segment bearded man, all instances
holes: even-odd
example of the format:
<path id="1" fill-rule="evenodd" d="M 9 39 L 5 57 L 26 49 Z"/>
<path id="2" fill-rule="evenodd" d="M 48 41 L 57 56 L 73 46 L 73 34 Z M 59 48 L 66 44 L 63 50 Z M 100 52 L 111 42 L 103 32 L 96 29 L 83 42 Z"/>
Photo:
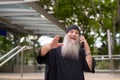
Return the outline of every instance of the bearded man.
<path id="1" fill-rule="evenodd" d="M 66 33 L 64 38 L 63 43 L 59 43 L 59 40 L 60 36 L 58 35 L 56 35 L 51 43 L 47 45 L 41 47 L 39 53 L 39 55 L 37 57 L 37 62 L 40 64 L 44 63 L 45 65 L 46 63 L 45 80 L 85 80 L 84 77 L 84 71 L 91 72 L 95 73 L 94 72 L 94 69 L 95 65 L 92 58 L 90 49 L 88 44 L 84 36 L 80 36 L 80 31 L 77 25 L 71 25 L 66 29 Z M 82 46 L 79 44 L 84 44 L 84 47 L 80 47 Z"/>

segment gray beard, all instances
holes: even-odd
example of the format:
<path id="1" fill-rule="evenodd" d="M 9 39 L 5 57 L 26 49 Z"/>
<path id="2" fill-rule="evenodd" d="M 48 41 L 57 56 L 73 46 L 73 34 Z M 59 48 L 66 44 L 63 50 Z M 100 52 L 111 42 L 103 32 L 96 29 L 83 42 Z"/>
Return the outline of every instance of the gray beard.
<path id="1" fill-rule="evenodd" d="M 70 40 L 68 36 L 66 35 L 68 34 L 66 34 L 63 41 L 62 52 L 61 54 L 63 58 L 64 57 L 75 59 L 78 59 L 79 57 L 79 51 L 80 47 L 79 42 L 78 40 L 74 41 L 76 40 Z"/>

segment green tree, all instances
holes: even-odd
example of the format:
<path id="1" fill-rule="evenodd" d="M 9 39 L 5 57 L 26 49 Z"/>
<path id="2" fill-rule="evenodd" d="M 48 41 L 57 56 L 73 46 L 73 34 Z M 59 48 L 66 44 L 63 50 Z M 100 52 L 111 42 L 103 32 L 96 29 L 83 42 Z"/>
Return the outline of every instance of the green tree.
<path id="1" fill-rule="evenodd" d="M 104 54 L 108 54 L 107 46 L 107 29 L 109 29 L 110 30 L 114 41 L 115 41 L 114 46 L 114 50 L 116 51 L 116 49 L 120 48 L 120 42 L 118 43 L 116 43 L 116 35 L 119 34 L 120 30 L 119 25 L 119 18 L 116 17 L 120 15 L 117 14 L 118 11 L 119 13 L 118 8 L 119 4 L 118 4 L 120 0 L 40 0 L 39 2 L 41 7 L 42 6 L 45 10 L 46 8 L 46 11 L 50 11 L 54 12 L 53 16 L 59 20 L 63 21 L 65 24 L 66 25 L 76 24 L 80 27 L 81 31 L 81 35 L 82 34 L 87 38 L 88 42 L 89 43 L 92 50 L 91 50 L 93 54 L 96 54 L 98 54 L 99 50 L 101 50 L 99 54 Z M 100 40 L 102 44 L 100 48 L 98 49 L 97 53 L 96 52 L 96 43 L 95 43 L 98 38 L 102 39 Z M 120 53 L 120 51 L 116 52 L 114 54 L 116 54 Z M 93 32 L 95 34 L 90 34 Z M 50 8 L 52 7 L 53 9 Z M 117 22 L 116 20 L 117 18 Z M 119 46 L 116 46 L 117 45 Z"/>

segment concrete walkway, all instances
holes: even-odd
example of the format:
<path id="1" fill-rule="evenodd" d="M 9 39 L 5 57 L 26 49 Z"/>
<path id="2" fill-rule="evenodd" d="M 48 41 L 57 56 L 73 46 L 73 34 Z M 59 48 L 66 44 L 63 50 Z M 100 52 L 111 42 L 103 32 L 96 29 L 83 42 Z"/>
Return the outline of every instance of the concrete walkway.
<path id="1" fill-rule="evenodd" d="M 120 73 L 115 74 L 105 73 L 95 73 L 93 74 L 89 73 L 85 73 L 85 80 L 120 80 Z"/>
<path id="2" fill-rule="evenodd" d="M 22 73 L 0 73 L 0 80 L 44 80 L 44 73 L 23 73 L 23 75 L 20 74 Z"/>
<path id="3" fill-rule="evenodd" d="M 21 73 L 0 73 L 0 80 L 44 80 L 44 73 L 23 73 L 23 77 L 21 77 Z M 120 73 L 116 74 L 104 73 L 85 73 L 85 80 L 120 80 Z"/>

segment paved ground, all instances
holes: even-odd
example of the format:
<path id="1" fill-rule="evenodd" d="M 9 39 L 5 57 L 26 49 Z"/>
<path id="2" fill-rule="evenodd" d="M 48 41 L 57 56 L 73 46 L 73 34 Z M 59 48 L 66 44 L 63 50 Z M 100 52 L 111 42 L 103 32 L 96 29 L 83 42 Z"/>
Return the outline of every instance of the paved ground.
<path id="1" fill-rule="evenodd" d="M 21 74 L 19 73 L 0 73 L 0 80 L 44 80 L 44 73 L 23 73 L 23 77 L 21 79 Z M 115 74 L 105 73 L 93 73 L 95 74 L 89 73 L 85 73 L 85 79 L 88 80 L 120 80 L 120 73 Z"/>
<path id="2" fill-rule="evenodd" d="M 85 73 L 85 79 L 88 80 L 120 80 L 120 73 L 115 74 L 105 73 L 95 73 L 93 74 L 89 73 Z"/>
<path id="3" fill-rule="evenodd" d="M 44 78 L 44 73 L 23 73 L 23 77 L 21 73 L 0 73 L 0 80 L 43 80 Z"/>

